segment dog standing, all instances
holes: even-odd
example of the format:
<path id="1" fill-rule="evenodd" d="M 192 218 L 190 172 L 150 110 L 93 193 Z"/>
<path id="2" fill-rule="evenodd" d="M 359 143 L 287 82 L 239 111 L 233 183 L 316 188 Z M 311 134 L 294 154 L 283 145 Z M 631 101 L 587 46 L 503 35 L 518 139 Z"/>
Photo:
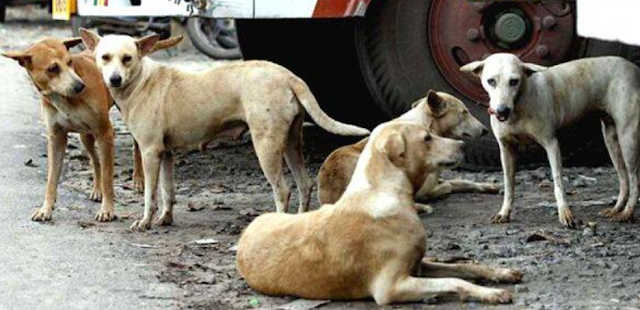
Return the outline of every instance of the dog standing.
<path id="1" fill-rule="evenodd" d="M 82 29 L 81 34 L 86 46 L 95 53 L 98 66 L 111 93 L 120 105 L 125 122 L 141 148 L 145 177 L 145 212 L 143 218 L 133 223 L 131 228 L 135 230 L 149 229 L 156 210 L 156 192 L 160 178 L 163 211 L 156 224 L 169 226 L 172 222 L 172 203 L 174 199 L 173 174 L 173 151 L 177 149 L 203 148 L 216 137 L 225 136 L 238 137 L 249 129 L 260 165 L 268 181 L 272 187 L 277 211 L 286 212 L 290 193 L 282 172 L 283 156 L 291 170 L 298 188 L 300 198 L 299 213 L 308 209 L 311 186 L 302 155 L 302 128 L 305 110 L 322 127 L 331 132 L 344 135 L 367 135 L 369 130 L 337 122 L 323 112 L 306 84 L 287 69 L 272 63 L 261 61 L 236 62 L 222 65 L 204 72 L 188 72 L 160 64 L 146 57 L 153 49 L 158 40 L 158 36 L 151 36 L 136 40 L 128 36 L 111 35 L 103 37 Z"/>
<path id="2" fill-rule="evenodd" d="M 237 269 L 252 288 L 264 294 L 280 296 L 289 295 L 310 299 L 352 300 L 372 297 L 380 305 L 404 302 L 420 301 L 431 296 L 445 294 L 456 294 L 489 303 L 511 303 L 511 295 L 507 290 L 487 288 L 473 284 L 458 278 L 514 283 L 521 280 L 523 273 L 510 269 L 494 269 L 476 265 L 431 263 L 423 259 L 426 248 L 426 232 L 414 208 L 415 194 L 424 183 L 426 176 L 443 168 L 457 164 L 463 157 L 463 142 L 432 135 L 426 127 L 410 122 L 397 121 L 378 126 L 373 132 L 358 161 L 356 169 L 346 191 L 334 205 L 325 205 L 317 210 L 297 215 L 277 213 L 264 214 L 255 219 L 246 229 L 238 242 Z"/>
<path id="3" fill-rule="evenodd" d="M 615 221 L 627 221 L 632 219 L 639 196 L 638 184 L 640 141 L 640 69 L 630 62 L 620 57 L 604 57 L 576 60 L 549 68 L 522 62 L 516 55 L 502 53 L 492 55 L 485 60 L 473 62 L 462 67 L 460 71 L 471 73 L 479 78 L 490 97 L 491 126 L 499 144 L 504 175 L 505 193 L 502 208 L 491 220 L 495 223 L 507 223 L 512 209 L 516 163 L 515 146 L 525 140 L 532 140 L 540 144 L 546 151 L 551 168 L 554 182 L 554 191 L 558 206 L 559 220 L 564 226 L 574 228 L 576 223 L 567 203 L 562 177 L 562 161 L 556 131 L 578 121 L 586 115 L 593 112 L 600 113 L 603 133 L 608 151 L 619 176 L 619 195 L 614 207 L 602 211 L 601 214 Z"/>
<path id="4" fill-rule="evenodd" d="M 66 40 L 46 39 L 35 44 L 26 50 L 19 52 L 4 52 L 3 56 L 17 60 L 27 71 L 32 81 L 40 93 L 42 109 L 48 134 L 47 170 L 47 183 L 44 204 L 32 214 L 32 221 L 47 221 L 51 219 L 67 144 L 67 133 L 72 132 L 79 132 L 81 141 L 89 156 L 93 170 L 93 189 L 90 198 L 95 201 L 102 201 L 102 206 L 94 218 L 99 221 L 112 221 L 115 217 L 113 200 L 114 132 L 109 119 L 109 110 L 113 102 L 96 66 L 91 58 L 84 54 L 72 55 L 68 49 L 82 42 L 80 38 Z"/>
<path id="5" fill-rule="evenodd" d="M 430 128 L 431 132 L 439 136 L 456 139 L 469 138 L 476 138 L 489 132 L 476 118 L 471 115 L 466 107 L 460 100 L 446 93 L 429 90 L 426 97 L 414 103 L 411 110 L 394 120 L 415 122 Z M 369 138 L 366 138 L 356 144 L 344 146 L 333 151 L 322 164 L 318 174 L 318 197 L 320 205 L 335 203 L 343 194 L 353 174 L 357 161 Z M 486 183 L 479 183 L 462 180 L 454 180 L 446 181 L 440 179 L 439 170 L 427 176 L 423 185 L 415 197 L 423 199 L 434 199 L 447 194 L 459 192 L 497 193 L 500 189 L 496 184 Z M 431 207 L 417 203 L 418 210 L 429 211 Z"/>

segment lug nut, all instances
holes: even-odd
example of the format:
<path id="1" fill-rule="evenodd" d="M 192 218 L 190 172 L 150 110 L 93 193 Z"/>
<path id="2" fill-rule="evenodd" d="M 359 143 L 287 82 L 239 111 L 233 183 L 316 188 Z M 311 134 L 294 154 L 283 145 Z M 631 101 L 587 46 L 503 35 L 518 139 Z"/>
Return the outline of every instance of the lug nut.
<path id="1" fill-rule="evenodd" d="M 557 23 L 556 19 L 552 16 L 548 15 L 550 16 L 545 16 L 542 21 L 542 24 L 543 28 L 548 29 L 549 29 L 553 28 L 556 24 Z"/>
<path id="2" fill-rule="evenodd" d="M 473 28 L 472 28 L 467 31 L 467 38 L 468 40 L 473 42 L 478 40 L 480 36 L 480 33 L 477 29 Z"/>
<path id="3" fill-rule="evenodd" d="M 546 58 L 549 54 L 549 50 L 547 46 L 545 45 L 539 45 L 536 49 L 535 51 L 537 56 L 540 58 Z"/>

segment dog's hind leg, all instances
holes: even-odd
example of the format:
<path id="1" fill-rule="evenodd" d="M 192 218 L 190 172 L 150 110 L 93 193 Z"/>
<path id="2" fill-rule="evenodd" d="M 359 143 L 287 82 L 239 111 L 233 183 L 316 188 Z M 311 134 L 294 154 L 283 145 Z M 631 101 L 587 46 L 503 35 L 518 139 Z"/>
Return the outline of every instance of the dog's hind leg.
<path id="1" fill-rule="evenodd" d="M 299 204 L 298 213 L 302 213 L 307 211 L 309 207 L 312 184 L 305 166 L 305 162 L 303 154 L 303 126 L 304 114 L 303 112 L 295 118 L 290 129 L 285 152 L 285 159 L 292 173 L 296 183 L 299 195 Z"/>
<path id="2" fill-rule="evenodd" d="M 67 145 L 67 133 L 59 129 L 50 129 L 48 137 L 48 150 L 47 183 L 45 195 L 45 200 L 41 208 L 35 211 L 31 217 L 33 221 L 47 221 L 51 220 L 53 206 L 57 197 L 57 187 L 62 169 L 64 157 Z"/>
<path id="3" fill-rule="evenodd" d="M 141 155 L 138 143 L 132 138 L 133 142 L 133 174 L 134 190 L 139 193 L 144 193 L 144 175 Z"/>
<path id="4" fill-rule="evenodd" d="M 629 195 L 629 176 L 627 171 L 615 126 L 611 118 L 601 120 L 603 134 L 606 146 L 613 164 L 617 172 L 619 179 L 619 194 L 615 206 L 601 211 L 600 214 L 608 218 L 622 211 L 627 203 Z"/>
<path id="5" fill-rule="evenodd" d="M 143 218 L 134 222 L 130 227 L 131 230 L 144 231 L 148 229 L 157 210 L 157 191 L 161 158 L 161 152 L 153 148 L 143 148 L 142 153 L 142 159 L 145 175 L 145 187 L 144 192 L 145 202 L 145 206 Z"/>
<path id="6" fill-rule="evenodd" d="M 508 290 L 489 288 L 477 285 L 458 278 L 428 278 L 406 277 L 399 279 L 386 290 L 382 290 L 373 294 L 374 300 L 380 305 L 395 303 L 420 301 L 426 298 L 431 297 L 448 294 L 458 294 L 462 300 L 471 299 L 476 300 L 491 304 L 504 303 L 512 303 L 512 298 L 511 294 Z"/>
<path id="7" fill-rule="evenodd" d="M 112 128 L 109 128 L 106 133 L 96 137 L 98 148 L 99 159 L 101 164 L 101 179 L 100 184 L 102 191 L 102 204 L 100 209 L 94 218 L 101 222 L 111 221 L 115 219 L 114 196 L 113 189 L 114 167 L 114 137 L 115 135 Z"/>
<path id="8" fill-rule="evenodd" d="M 421 265 L 421 272 L 420 276 L 430 278 L 437 278 L 450 277 L 459 278 L 467 280 L 485 280 L 494 282 L 509 283 L 516 283 L 520 282 L 523 276 L 522 272 L 514 269 L 500 268 L 492 268 L 484 266 L 472 264 L 451 264 L 432 262 L 423 259 Z"/>
<path id="9" fill-rule="evenodd" d="M 568 205 L 562 177 L 562 160 L 559 145 L 557 138 L 554 137 L 547 140 L 541 141 L 542 145 L 546 152 L 552 172 L 554 183 L 554 192 L 558 208 L 558 214 L 560 223 L 564 226 L 570 228 L 576 228 L 576 221 Z"/>
<path id="10" fill-rule="evenodd" d="M 171 225 L 173 220 L 172 213 L 173 205 L 175 201 L 174 176 L 174 157 L 172 151 L 167 151 L 162 155 L 160 171 L 160 181 L 159 179 L 161 194 L 162 214 L 155 223 L 160 226 Z"/>
<path id="11" fill-rule="evenodd" d="M 93 135 L 89 134 L 80 134 L 80 139 L 89 156 L 91 165 L 93 170 L 93 188 L 90 196 L 90 200 L 98 202 L 102 201 L 101 174 L 101 166 L 96 149 L 95 144 L 95 139 Z"/>
<path id="12" fill-rule="evenodd" d="M 640 125 L 638 117 L 630 116 L 619 122 L 616 122 L 616 126 L 622 153 L 629 177 L 629 197 L 626 206 L 622 211 L 611 216 L 611 220 L 620 222 L 632 220 L 637 202 L 640 195 L 639 190 L 639 159 L 640 143 L 639 139 Z"/>
<path id="13" fill-rule="evenodd" d="M 285 145 L 288 132 L 277 132 L 266 130 L 258 132 L 251 130 L 251 133 L 254 146 L 261 168 L 272 188 L 277 212 L 286 212 L 290 196 L 290 192 L 285 180 L 282 169 L 283 163 L 283 158 L 286 146 Z"/>

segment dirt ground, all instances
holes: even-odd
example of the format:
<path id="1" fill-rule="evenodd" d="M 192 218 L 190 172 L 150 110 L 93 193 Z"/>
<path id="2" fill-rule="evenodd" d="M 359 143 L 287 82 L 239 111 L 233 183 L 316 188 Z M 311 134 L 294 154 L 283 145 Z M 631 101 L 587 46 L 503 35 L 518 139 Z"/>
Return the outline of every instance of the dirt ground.
<path id="1" fill-rule="evenodd" d="M 487 285 L 505 287 L 515 292 L 514 304 L 494 308 L 503 309 L 640 309 L 640 229 L 637 223 L 611 223 L 598 216 L 598 211 L 612 203 L 617 192 L 617 179 L 612 167 L 580 167 L 565 169 L 565 176 L 574 215 L 584 222 L 579 230 L 565 230 L 558 223 L 549 168 L 518 172 L 515 211 L 510 224 L 494 225 L 488 220 L 501 206 L 501 195 L 458 194 L 431 203 L 436 212 L 420 216 L 429 233 L 427 256 L 441 258 L 459 257 L 489 265 L 518 268 L 526 273 L 523 283 L 516 285 Z M 151 266 L 156 277 L 147 281 L 172 284 L 180 294 L 149 296 L 143 298 L 167 300 L 173 308 L 206 309 L 237 309 L 260 308 L 306 309 L 363 309 L 375 307 L 372 301 L 315 303 L 263 296 L 251 290 L 239 276 L 235 268 L 235 246 L 241 232 L 257 215 L 274 211 L 271 191 L 260 169 L 249 140 L 225 141 L 210 146 L 208 150 L 179 154 L 176 161 L 177 201 L 173 226 L 153 229 L 145 233 L 131 233 L 127 230 L 132 221 L 142 215 L 143 198 L 132 190 L 131 140 L 115 109 L 111 114 L 117 129 L 116 178 L 115 187 L 119 220 L 113 223 L 99 223 L 91 220 L 99 205 L 88 200 L 78 204 L 59 206 L 54 213 L 54 218 L 76 221 L 75 234 L 89 234 L 96 238 L 118 235 L 124 245 L 132 248 L 138 259 Z M 27 23 L 12 23 L 0 26 L 0 48 L 5 50 L 23 47 L 41 36 L 67 37 L 69 31 L 64 24 L 51 23 L 42 11 L 28 7 L 9 11 L 11 18 L 29 18 Z M 90 195 L 91 175 L 88 159 L 81 150 L 79 140 L 74 136 L 69 149 L 66 173 L 60 190 Z M 305 130 L 305 153 L 310 173 L 315 176 L 322 161 L 334 149 L 353 140 L 333 136 L 316 127 L 308 126 Z M 425 299 L 423 303 L 384 307 L 394 309 L 481 309 L 494 307 L 475 303 L 461 303 L 454 298 Z M 211 61 L 191 53 L 171 56 L 163 55 L 160 60 L 199 68 L 208 66 Z M 499 172 L 481 173 L 455 171 L 445 173 L 445 178 L 462 178 L 483 181 L 502 182 Z M 42 156 L 32 159 L 33 167 L 46 167 L 45 138 L 36 142 Z M 545 232 L 558 238 L 559 242 L 529 240 L 536 232 Z M 31 209 L 40 202 L 36 200 L 29 205 L 11 205 L 2 207 Z M 312 208 L 318 208 L 314 192 Z M 294 192 L 291 208 L 298 200 Z M 595 228 L 586 227 L 590 221 Z M 289 184 L 294 184 L 288 173 Z"/>

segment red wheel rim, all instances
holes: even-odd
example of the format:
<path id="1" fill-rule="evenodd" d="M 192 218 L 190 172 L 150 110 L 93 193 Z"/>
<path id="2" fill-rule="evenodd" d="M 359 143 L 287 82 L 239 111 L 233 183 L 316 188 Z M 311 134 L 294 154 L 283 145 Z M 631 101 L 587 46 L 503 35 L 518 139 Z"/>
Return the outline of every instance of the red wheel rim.
<path id="1" fill-rule="evenodd" d="M 506 52 L 516 54 L 524 61 L 549 66 L 565 61 L 573 55 L 572 47 L 575 47 L 575 20 L 572 7 L 566 3 L 533 3 L 511 2 L 485 3 L 465 1 L 433 0 L 429 13 L 427 30 L 431 54 L 434 61 L 441 74 L 451 86 L 469 99 L 487 106 L 488 97 L 478 80 L 465 74 L 460 73 L 459 68 L 463 65 L 473 61 L 480 60 L 493 53 Z M 505 47 L 505 43 L 496 38 L 494 21 L 506 11 L 516 11 L 527 24 L 527 34 L 518 44 Z"/>

